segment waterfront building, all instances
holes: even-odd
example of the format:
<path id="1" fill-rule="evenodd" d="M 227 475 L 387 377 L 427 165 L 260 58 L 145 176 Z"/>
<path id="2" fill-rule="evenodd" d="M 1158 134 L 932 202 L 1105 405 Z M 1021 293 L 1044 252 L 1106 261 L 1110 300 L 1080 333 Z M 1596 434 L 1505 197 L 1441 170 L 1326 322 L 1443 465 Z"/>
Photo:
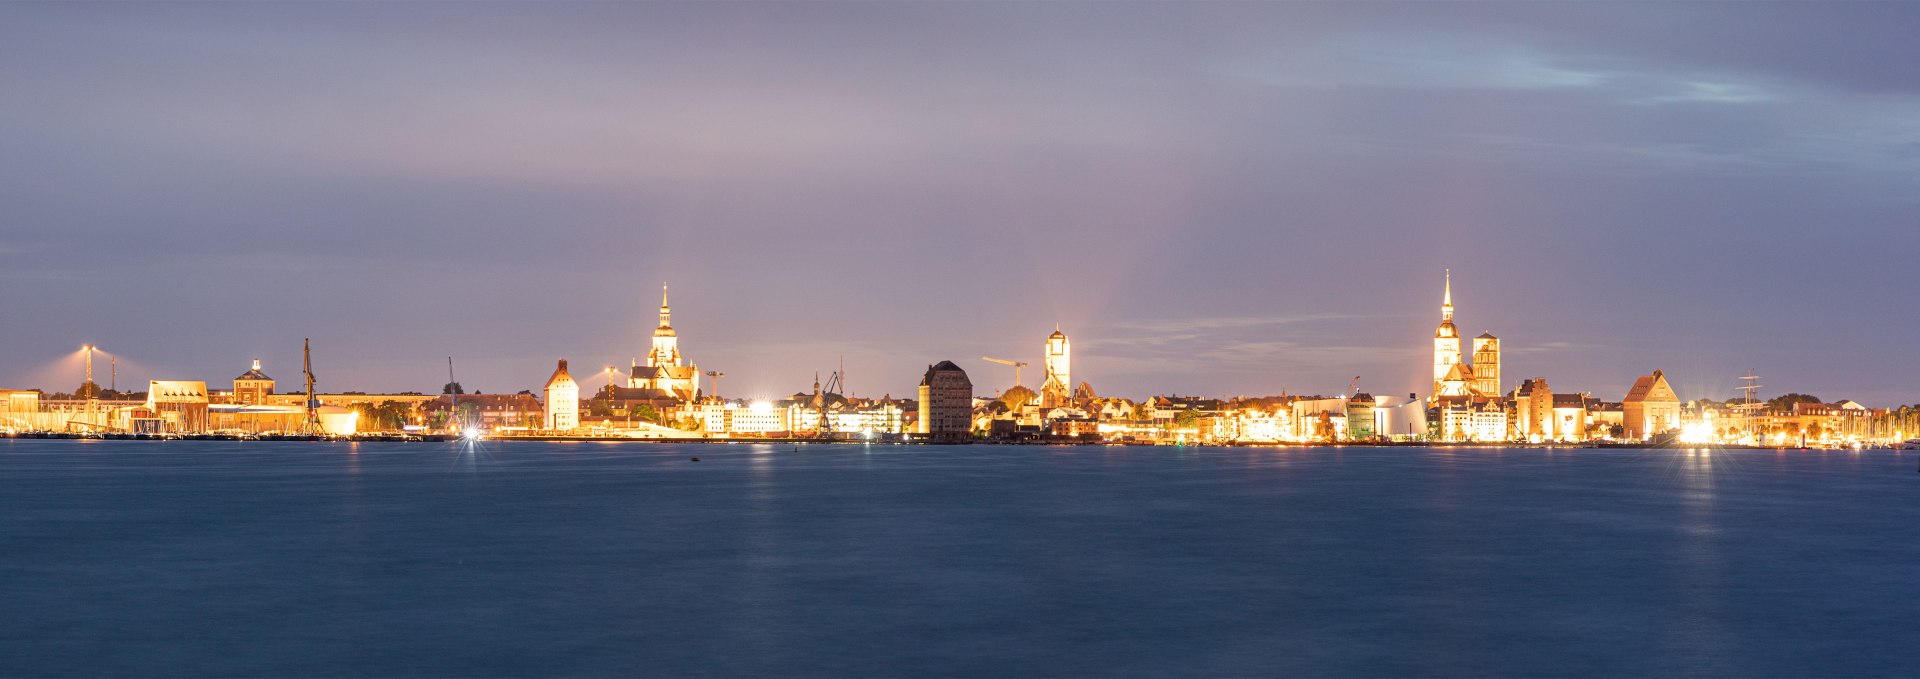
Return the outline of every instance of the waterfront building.
<path id="1" fill-rule="evenodd" d="M 1590 436 L 1588 431 L 1590 424 L 1588 413 L 1591 403 L 1586 394 L 1568 393 L 1570 394 L 1553 394 L 1552 401 L 1553 432 L 1551 438 L 1558 441 L 1579 442 L 1587 440 Z"/>
<path id="2" fill-rule="evenodd" d="M 643 390 L 639 395 L 627 395 L 627 399 L 653 397 L 663 397 L 687 402 L 697 398 L 699 389 L 699 371 L 697 365 L 688 364 L 678 346 L 676 331 L 671 326 L 667 290 L 667 286 L 663 284 L 662 301 L 658 311 L 659 322 L 652 336 L 651 347 L 643 364 L 636 362 L 630 367 L 629 388 Z"/>
<path id="3" fill-rule="evenodd" d="M 1424 401 L 1410 393 L 1406 397 L 1392 396 L 1375 396 L 1376 435 L 1396 440 L 1410 440 L 1420 438 L 1428 431 L 1428 409 Z"/>
<path id="4" fill-rule="evenodd" d="M 0 389 L 0 431 L 21 431 L 37 429 L 36 422 L 40 409 L 40 391 Z"/>
<path id="5" fill-rule="evenodd" d="M 1533 378 L 1524 381 L 1513 395 L 1516 416 L 1515 429 L 1518 437 L 1535 443 L 1555 439 L 1554 397 L 1545 378 Z"/>
<path id="6" fill-rule="evenodd" d="M 1358 393 L 1348 400 L 1346 411 L 1347 424 L 1345 430 L 1346 437 L 1351 440 L 1367 440 L 1375 438 L 1380 435 L 1379 424 L 1376 420 L 1375 398 L 1370 394 Z"/>
<path id="7" fill-rule="evenodd" d="M 1430 419 L 1431 425 L 1435 427 L 1432 437 L 1438 440 L 1448 442 L 1462 442 L 1471 440 L 1474 428 L 1473 423 L 1474 409 L 1468 404 L 1444 404 L 1437 408 L 1434 416 Z"/>
<path id="8" fill-rule="evenodd" d="M 1294 426 L 1293 438 L 1300 441 L 1315 440 L 1338 440 L 1345 437 L 1347 425 L 1347 398 L 1326 398 L 1322 399 L 1297 399 L 1290 402 L 1291 414 L 1290 419 Z"/>
<path id="9" fill-rule="evenodd" d="M 727 427 L 731 433 L 761 435 L 780 432 L 790 432 L 793 428 L 789 409 L 776 407 L 772 403 L 764 401 L 756 401 L 743 407 L 732 408 L 728 411 L 729 419 Z"/>
<path id="10" fill-rule="evenodd" d="M 1235 441 L 1258 443 L 1271 443 L 1292 439 L 1290 409 L 1284 407 L 1270 412 L 1259 410 L 1244 410 L 1236 412 L 1237 421 Z"/>
<path id="11" fill-rule="evenodd" d="M 579 427 L 579 388 L 577 382 L 569 375 L 567 359 L 559 359 L 556 370 L 550 378 L 544 389 L 544 429 L 551 431 L 569 431 Z"/>
<path id="12" fill-rule="evenodd" d="M 1045 376 L 1039 396 L 1040 406 L 1048 408 L 1059 407 L 1072 404 L 1074 395 L 1074 385 L 1070 378 L 1070 343 L 1067 336 L 1056 325 L 1056 329 L 1047 339 L 1043 348 L 1043 364 Z"/>
<path id="13" fill-rule="evenodd" d="M 1489 400 L 1472 411 L 1469 440 L 1480 442 L 1498 442 L 1511 440 L 1512 436 L 1510 431 L 1508 414 L 1497 400 Z"/>
<path id="14" fill-rule="evenodd" d="M 1093 418 L 1084 414 L 1077 416 L 1049 417 L 1047 433 L 1053 436 L 1060 437 L 1090 438 L 1099 436 L 1099 422 Z"/>
<path id="15" fill-rule="evenodd" d="M 1625 438 L 1644 440 L 1654 435 L 1680 426 L 1681 401 L 1670 386 L 1662 370 L 1655 369 L 1652 374 L 1643 376 L 1638 379 L 1622 402 L 1622 423 Z"/>
<path id="16" fill-rule="evenodd" d="M 263 372 L 260 359 L 256 358 L 252 361 L 251 369 L 233 380 L 232 402 L 241 405 L 267 405 L 273 392 L 275 381 Z"/>
<path id="17" fill-rule="evenodd" d="M 970 439 L 973 408 L 972 384 L 965 371 L 949 360 L 928 367 L 918 387 L 919 432 L 930 442 L 963 443 Z"/>
<path id="18" fill-rule="evenodd" d="M 505 432 L 544 429 L 546 420 L 546 406 L 528 390 L 511 394 L 487 394 L 473 393 L 457 395 L 458 405 L 456 411 L 454 403 L 456 395 L 446 394 L 436 396 L 416 406 L 417 411 L 430 428 L 443 429 L 456 425 L 485 432 Z"/>
<path id="19" fill-rule="evenodd" d="M 158 431 L 197 433 L 207 431 L 210 402 L 204 381 L 154 380 L 149 383 L 148 395 L 144 407 L 144 419 L 157 421 Z"/>

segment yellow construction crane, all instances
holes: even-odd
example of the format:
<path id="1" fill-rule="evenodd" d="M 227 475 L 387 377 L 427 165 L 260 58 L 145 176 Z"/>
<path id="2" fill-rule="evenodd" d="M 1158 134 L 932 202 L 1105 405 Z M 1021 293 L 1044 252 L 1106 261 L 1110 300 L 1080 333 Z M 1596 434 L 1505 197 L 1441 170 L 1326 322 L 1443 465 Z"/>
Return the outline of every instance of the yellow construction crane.
<path id="1" fill-rule="evenodd" d="M 1015 369 L 1015 386 L 1021 386 L 1021 369 L 1028 366 L 1028 363 L 1023 362 L 992 358 L 983 356 L 982 360 L 994 363 L 1011 366 Z"/>

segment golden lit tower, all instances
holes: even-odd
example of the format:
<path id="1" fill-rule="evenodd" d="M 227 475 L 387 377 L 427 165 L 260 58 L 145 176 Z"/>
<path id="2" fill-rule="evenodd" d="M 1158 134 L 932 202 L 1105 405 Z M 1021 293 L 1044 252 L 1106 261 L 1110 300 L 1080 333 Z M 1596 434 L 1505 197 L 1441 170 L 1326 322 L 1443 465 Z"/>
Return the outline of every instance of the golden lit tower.
<path id="1" fill-rule="evenodd" d="M 1437 329 L 1434 341 L 1434 383 L 1432 393 L 1438 395 L 1442 390 L 1442 383 L 1454 366 L 1461 363 L 1462 353 L 1461 339 L 1453 321 L 1453 306 L 1451 302 L 1450 279 L 1450 268 L 1446 272 L 1445 291 L 1443 295 L 1442 320 Z"/>
<path id="2" fill-rule="evenodd" d="M 1073 384 L 1070 379 L 1070 343 L 1068 337 L 1056 325 L 1056 330 L 1046 340 L 1043 352 L 1043 364 L 1046 376 L 1041 389 L 1041 399 L 1043 407 L 1057 407 L 1069 404 L 1072 398 Z"/>
<path id="3" fill-rule="evenodd" d="M 644 365 L 636 365 L 631 368 L 628 387 L 632 388 L 652 390 L 649 398 L 672 398 L 684 401 L 695 400 L 698 392 L 698 367 L 686 363 L 678 347 L 677 334 L 671 325 L 667 293 L 667 286 L 663 283 L 662 302 L 659 308 L 659 323 L 652 336 L 651 347 Z"/>
<path id="4" fill-rule="evenodd" d="M 663 283 L 662 302 L 659 308 L 659 324 L 654 333 L 652 341 L 652 348 L 648 356 L 647 365 L 651 367 L 664 366 L 681 366 L 682 359 L 677 346 L 677 336 L 670 323 L 670 309 L 667 296 L 667 285 Z"/>
<path id="5" fill-rule="evenodd" d="M 1484 333 L 1474 339 L 1473 345 L 1474 349 L 1472 366 L 1473 382 L 1472 390 L 1478 395 L 1497 398 L 1502 392 L 1500 373 L 1500 340 L 1490 333 Z"/>

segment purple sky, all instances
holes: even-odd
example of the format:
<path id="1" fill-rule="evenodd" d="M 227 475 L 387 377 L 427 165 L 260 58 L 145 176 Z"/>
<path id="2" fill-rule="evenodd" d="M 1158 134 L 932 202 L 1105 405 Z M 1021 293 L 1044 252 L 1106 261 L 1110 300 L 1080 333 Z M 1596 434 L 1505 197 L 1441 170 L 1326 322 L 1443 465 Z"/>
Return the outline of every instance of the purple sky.
<path id="1" fill-rule="evenodd" d="M 1028 360 L 1027 385 L 1038 384 L 1040 344 L 1058 321 L 1074 340 L 1075 375 L 1104 395 L 1338 393 L 1355 373 L 1372 393 L 1427 392 L 1442 268 L 1453 267 L 1460 330 L 1503 337 L 1508 388 L 1527 376 L 1618 400 L 1638 374 L 1664 367 L 1684 398 L 1728 398 L 1742 370 L 1756 368 L 1773 396 L 1790 389 L 1884 405 L 1920 401 L 1920 285 L 1920 3 L 1164 3 L 582 4 L 0 3 L 0 387 L 74 388 L 73 349 L 90 341 L 123 357 L 122 385 L 158 378 L 229 380 L 258 355 L 286 390 L 297 379 L 301 338 L 313 337 L 322 390 L 437 390 L 452 354 L 468 387 L 490 392 L 539 387 L 562 356 L 581 374 L 644 354 L 661 281 L 670 279 L 683 351 L 704 368 L 724 370 L 723 396 L 775 396 L 800 390 L 844 356 L 854 394 L 909 396 L 925 364 L 952 358 L 988 393 L 1012 380 L 980 355 Z"/>

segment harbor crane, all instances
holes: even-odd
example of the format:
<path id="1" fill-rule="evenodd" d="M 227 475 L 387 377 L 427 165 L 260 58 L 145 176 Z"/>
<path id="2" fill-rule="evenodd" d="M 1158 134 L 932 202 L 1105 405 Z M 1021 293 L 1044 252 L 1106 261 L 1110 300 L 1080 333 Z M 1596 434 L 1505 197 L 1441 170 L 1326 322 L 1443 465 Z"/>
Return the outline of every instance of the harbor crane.
<path id="1" fill-rule="evenodd" d="M 994 363 L 1011 366 L 1015 369 L 1015 386 L 1021 386 L 1021 369 L 1028 366 L 1030 363 L 987 357 L 983 356 L 982 360 Z"/>
<path id="2" fill-rule="evenodd" d="M 828 414 L 828 397 L 843 389 L 842 372 L 833 372 L 824 388 L 820 380 L 817 370 L 814 382 L 814 405 L 818 408 L 819 418 L 816 431 L 817 438 L 830 441 L 834 438 L 834 429 L 833 424 Z"/>
<path id="3" fill-rule="evenodd" d="M 1357 384 L 1361 377 L 1357 375 L 1353 377 L 1346 391 L 1345 398 L 1349 400 L 1358 394 Z"/>
<path id="4" fill-rule="evenodd" d="M 716 371 L 706 371 L 703 373 L 712 379 L 712 392 L 710 395 L 717 401 L 719 400 L 718 385 L 720 378 L 727 376 L 724 372 Z"/>
<path id="5" fill-rule="evenodd" d="M 303 371 L 305 391 L 305 421 L 304 425 L 305 433 L 310 435 L 324 433 L 317 412 L 319 403 L 315 390 L 316 380 L 312 369 L 311 354 L 311 342 L 309 337 L 303 340 Z"/>

